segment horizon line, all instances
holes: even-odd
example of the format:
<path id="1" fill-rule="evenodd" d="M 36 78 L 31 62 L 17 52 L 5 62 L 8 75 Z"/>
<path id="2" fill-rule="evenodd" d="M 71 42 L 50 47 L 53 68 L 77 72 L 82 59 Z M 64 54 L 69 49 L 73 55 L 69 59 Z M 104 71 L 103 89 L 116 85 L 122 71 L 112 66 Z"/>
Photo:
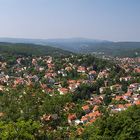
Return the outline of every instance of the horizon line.
<path id="1" fill-rule="evenodd" d="M 102 41 L 115 42 L 140 42 L 140 41 L 130 40 L 132 41 L 128 40 L 130 41 L 126 40 L 122 41 L 123 40 L 119 41 L 121 40 L 116 41 L 107 39 L 99 39 L 84 37 L 67 37 L 53 38 L 38 38 L 26 37 L 28 38 L 24 37 L 0 37 L 0 39 L 21 39 L 34 40 L 61 40 L 65 39 L 63 40 L 68 39 L 85 39 L 89 40 Z"/>

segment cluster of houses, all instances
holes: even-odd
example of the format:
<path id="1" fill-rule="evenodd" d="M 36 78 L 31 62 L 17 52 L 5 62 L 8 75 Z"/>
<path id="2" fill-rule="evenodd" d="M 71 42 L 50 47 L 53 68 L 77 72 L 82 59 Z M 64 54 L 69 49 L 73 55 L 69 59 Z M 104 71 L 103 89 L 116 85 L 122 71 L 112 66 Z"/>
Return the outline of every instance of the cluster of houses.
<path id="1" fill-rule="evenodd" d="M 129 107 L 135 105 L 140 105 L 140 94 L 129 91 L 128 92 L 121 95 L 115 96 L 113 99 L 113 100 L 118 102 L 118 104 L 111 104 L 107 107 L 112 111 L 110 112 L 114 112 L 113 113 L 125 110 Z M 124 103 L 120 103 L 123 101 L 126 101 Z M 139 83 L 139 87 L 140 88 L 140 85 Z M 139 88 L 139 91 L 140 91 L 140 89 Z"/>
<path id="2" fill-rule="evenodd" d="M 11 65 L 4 61 L 0 61 L 0 91 L 4 91 L 5 87 L 9 86 L 15 88 L 20 85 L 22 86 L 26 85 L 29 86 L 33 86 L 37 83 L 44 92 L 51 95 L 56 90 L 60 95 L 64 95 L 69 93 L 73 93 L 81 84 L 86 83 L 86 84 L 90 83 L 94 84 L 96 81 L 96 79 L 106 79 L 110 76 L 110 69 L 105 69 L 97 72 L 92 66 L 87 67 L 80 65 L 69 63 L 69 58 L 64 58 L 66 64 L 63 65 L 63 68 L 56 70 L 56 61 L 50 56 L 42 56 L 40 57 L 21 57 L 17 58 L 15 62 Z M 79 119 L 77 118 L 76 113 L 72 114 L 68 114 L 68 123 L 71 125 L 88 124 L 92 123 L 103 114 L 99 111 L 99 107 L 103 102 L 104 97 L 103 92 L 109 89 L 113 92 L 121 93 L 122 89 L 122 84 L 117 84 L 109 86 L 108 85 L 106 80 L 104 86 L 99 88 L 100 95 L 95 97 L 91 97 L 91 99 L 87 101 L 85 105 L 81 107 L 85 114 Z M 140 97 L 139 93 L 140 89 L 140 83 L 133 83 L 128 86 L 128 92 L 120 95 L 111 95 L 113 100 L 117 101 L 121 101 L 123 100 L 127 102 L 124 104 L 111 104 L 107 107 L 113 112 L 116 112 L 124 110 L 130 106 L 135 105 L 140 105 Z M 66 85 L 64 88 L 62 85 L 63 81 L 61 80 L 61 76 L 63 79 L 74 69 L 82 77 L 78 79 L 70 79 L 66 80 Z M 128 66 L 129 60 L 133 65 L 135 62 L 135 60 L 130 58 L 121 59 L 117 59 L 122 62 L 120 66 L 126 70 L 131 68 Z M 40 119 L 47 121 L 52 119 L 56 119 L 58 118 L 57 114 L 46 114 Z M 132 76 L 119 77 L 120 82 L 123 81 L 130 81 L 136 78 Z M 133 69 L 134 73 L 140 73 L 140 69 L 139 65 L 135 65 Z M 87 77 L 83 79 L 83 75 Z"/>
<path id="3" fill-rule="evenodd" d="M 140 57 L 132 58 L 127 57 L 125 58 L 117 58 L 119 57 L 115 58 L 115 62 L 116 60 L 117 62 L 126 72 L 133 71 L 136 73 L 140 73 Z"/>
<path id="4" fill-rule="evenodd" d="M 129 107 L 135 105 L 140 105 L 140 93 L 139 95 L 140 89 L 140 83 L 133 83 L 135 84 L 130 84 L 130 86 L 128 86 L 128 90 L 127 92 L 120 95 L 117 95 L 112 93 L 112 95 L 109 95 L 112 97 L 112 101 L 111 104 L 108 105 L 108 110 L 112 111 L 110 112 L 112 113 L 116 113 L 120 111 L 126 110 Z M 75 125 L 83 124 L 85 125 L 93 123 L 96 119 L 102 115 L 102 114 L 99 109 L 99 106 L 102 105 L 103 107 L 104 103 L 103 104 L 104 96 L 106 95 L 100 94 L 102 95 L 98 95 L 93 97 L 92 96 L 90 100 L 86 101 L 87 104 L 83 106 L 82 107 L 83 112 L 84 110 L 85 115 L 81 116 L 81 119 L 77 119 L 76 114 L 76 113 L 68 115 L 68 122 L 71 126 L 72 124 Z M 113 91 L 121 91 L 121 88 L 122 86 L 118 84 L 114 85 L 109 88 Z M 115 101 L 116 101 L 116 103 L 112 103 Z M 101 92 L 102 94 L 102 89 Z M 123 101 L 125 102 L 122 102 Z"/>
<path id="5" fill-rule="evenodd" d="M 99 110 L 99 105 L 101 105 L 103 101 L 103 96 L 98 96 L 94 97 L 91 97 L 90 100 L 86 101 L 86 105 L 85 105 L 81 107 L 84 113 L 83 117 L 82 115 L 80 119 L 77 119 L 76 113 L 72 114 L 69 114 L 68 117 L 68 123 L 71 125 L 81 125 L 79 124 L 85 125 L 93 123 L 96 119 L 102 115 Z"/>

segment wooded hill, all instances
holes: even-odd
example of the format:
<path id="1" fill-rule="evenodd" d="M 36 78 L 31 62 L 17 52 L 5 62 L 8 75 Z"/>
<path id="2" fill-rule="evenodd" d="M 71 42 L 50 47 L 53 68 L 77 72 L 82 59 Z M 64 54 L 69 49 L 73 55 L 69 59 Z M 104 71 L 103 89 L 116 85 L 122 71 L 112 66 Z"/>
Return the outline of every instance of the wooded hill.
<path id="1" fill-rule="evenodd" d="M 45 46 L 32 44 L 16 43 L 2 43 L 1 41 L 0 46 L 0 53 L 3 54 L 5 53 L 10 54 L 25 55 L 49 55 L 53 56 L 64 55 L 69 55 L 71 52 L 56 48 L 49 46 Z"/>

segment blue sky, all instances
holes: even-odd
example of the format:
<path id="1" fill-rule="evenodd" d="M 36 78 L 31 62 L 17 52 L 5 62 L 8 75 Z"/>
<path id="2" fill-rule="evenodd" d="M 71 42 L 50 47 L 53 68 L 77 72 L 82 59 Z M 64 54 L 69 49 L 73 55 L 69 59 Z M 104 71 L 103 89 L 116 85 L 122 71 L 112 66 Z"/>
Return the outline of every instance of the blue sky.
<path id="1" fill-rule="evenodd" d="M 109 40 L 118 41 L 140 41 L 140 0 L 0 0 L 0 37 L 7 37 L 30 38 L 59 38 L 80 37 L 84 37 L 89 38 Z"/>

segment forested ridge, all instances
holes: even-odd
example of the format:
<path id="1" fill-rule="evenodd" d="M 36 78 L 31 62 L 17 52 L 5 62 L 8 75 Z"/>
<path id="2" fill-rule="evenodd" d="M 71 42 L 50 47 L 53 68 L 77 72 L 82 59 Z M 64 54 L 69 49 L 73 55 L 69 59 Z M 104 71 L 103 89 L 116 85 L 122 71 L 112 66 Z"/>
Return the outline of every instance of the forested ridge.
<path id="1" fill-rule="evenodd" d="M 58 55 L 56 56 L 63 55 L 68 55 L 72 52 L 62 50 L 62 49 L 55 48 L 50 46 L 45 46 L 32 44 L 16 43 L 2 43 L 1 41 L 0 46 L 0 52 L 3 53 L 14 54 L 21 55 L 19 54 L 24 55 L 53 55 L 51 56 Z"/>

